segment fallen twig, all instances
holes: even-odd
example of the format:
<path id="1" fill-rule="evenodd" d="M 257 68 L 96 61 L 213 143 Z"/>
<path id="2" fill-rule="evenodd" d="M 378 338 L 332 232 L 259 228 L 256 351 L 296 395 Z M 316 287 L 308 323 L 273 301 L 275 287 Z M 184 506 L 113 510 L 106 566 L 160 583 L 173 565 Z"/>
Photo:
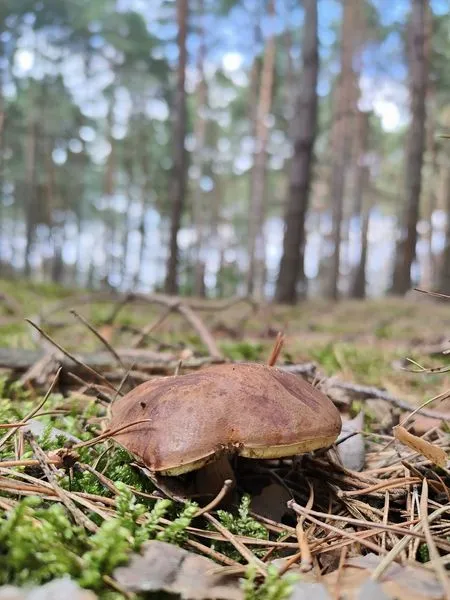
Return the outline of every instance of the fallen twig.
<path id="1" fill-rule="evenodd" d="M 336 388 L 348 391 L 364 398 L 374 398 L 383 400 L 400 408 L 407 411 L 413 411 L 415 407 L 403 400 L 393 395 L 388 392 L 372 386 L 365 386 L 353 383 L 340 381 L 331 377 L 326 383 L 326 387 L 331 388 Z M 433 410 L 429 410 L 422 408 L 417 411 L 426 416 L 427 416 L 446 421 L 450 421 L 450 413 L 446 413 Z"/>
<path id="2" fill-rule="evenodd" d="M 172 353 L 160 353 L 149 350 L 135 349 L 117 349 L 116 351 L 122 362 L 128 368 L 132 367 L 140 371 L 150 373 L 172 373 L 179 359 Z M 0 367 L 21 372 L 31 368 L 47 355 L 44 350 L 35 350 L 0 348 Z M 54 359 L 54 363 L 62 366 L 63 370 L 74 369 L 73 357 L 76 359 L 75 365 L 85 365 L 94 369 L 106 372 L 115 367 L 111 360 L 110 352 L 99 351 L 90 353 L 72 353 L 71 358 L 63 356 Z M 222 359 L 213 359 L 205 357 L 182 360 L 184 369 L 197 369 L 205 365 L 224 362 Z"/>
<path id="3" fill-rule="evenodd" d="M 58 496 L 72 515 L 76 523 L 94 533 L 98 529 L 97 525 L 86 516 L 74 503 L 68 496 L 66 492 L 58 483 L 52 469 L 55 469 L 54 465 L 49 462 L 47 457 L 30 433 L 27 433 L 26 436 L 40 465 L 46 476 L 48 481 L 51 485 Z"/>

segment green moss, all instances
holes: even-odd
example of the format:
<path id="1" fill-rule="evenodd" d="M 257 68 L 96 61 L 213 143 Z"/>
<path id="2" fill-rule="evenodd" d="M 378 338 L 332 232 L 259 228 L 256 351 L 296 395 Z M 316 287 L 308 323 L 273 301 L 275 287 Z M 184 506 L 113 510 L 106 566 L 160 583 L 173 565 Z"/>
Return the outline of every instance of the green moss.
<path id="1" fill-rule="evenodd" d="M 269 534 L 267 529 L 250 515 L 250 507 L 251 499 L 249 495 L 243 495 L 237 514 L 233 514 L 223 510 L 218 510 L 217 513 L 220 522 L 233 534 L 251 537 L 259 539 L 269 539 Z M 218 551 L 226 553 L 231 556 L 236 561 L 242 561 L 242 557 L 237 551 L 230 551 L 229 547 L 223 543 L 219 543 L 215 545 Z M 263 556 L 267 550 L 254 550 L 255 556 Z"/>
<path id="2" fill-rule="evenodd" d="M 386 375 L 386 372 L 391 370 L 390 364 L 395 357 L 401 357 L 400 353 L 392 353 L 388 356 L 380 350 L 372 346 L 361 347 L 354 344 L 342 343 L 330 343 L 323 346 L 311 349 L 311 357 L 319 363 L 329 377 L 339 372 L 350 372 L 358 382 L 362 384 L 379 386 L 383 384 L 383 379 Z"/>
<path id="3" fill-rule="evenodd" d="M 221 343 L 221 349 L 226 357 L 233 360 L 239 360 L 258 361 L 261 357 L 264 347 L 262 343 L 253 343 L 246 341 L 242 341 L 234 343 Z"/>
<path id="4" fill-rule="evenodd" d="M 278 571 L 275 566 L 270 565 L 267 570 L 267 576 L 262 584 L 258 586 L 256 577 L 257 573 L 254 565 L 250 565 L 247 570 L 246 577 L 242 585 L 245 600 L 288 600 L 292 593 L 294 584 L 298 581 L 299 577 L 294 574 L 290 574 L 280 577 Z"/>
<path id="5" fill-rule="evenodd" d="M 56 503 L 48 505 L 38 498 L 30 497 L 21 500 L 14 509 L 4 515 L 0 520 L 0 554 L 2 565 L 0 572 L 0 583 L 22 585 L 33 583 L 42 584 L 55 578 L 68 575 L 84 587 L 92 589 L 101 594 L 107 589 L 104 582 L 104 575 L 111 575 L 116 567 L 126 563 L 132 552 L 139 551 L 145 541 L 156 538 L 178 544 L 184 541 L 186 528 L 190 523 L 197 509 L 196 505 L 188 503 L 173 522 L 161 531 L 157 525 L 172 504 L 169 500 L 158 500 L 150 511 L 144 505 L 137 502 L 134 496 L 123 482 L 115 482 L 119 492 L 116 517 L 103 521 L 95 533 L 89 535 L 83 528 L 73 524 L 64 507 Z"/>
<path id="6" fill-rule="evenodd" d="M 422 563 L 427 563 L 430 559 L 429 549 L 427 544 L 420 544 L 417 553 L 417 560 Z"/>

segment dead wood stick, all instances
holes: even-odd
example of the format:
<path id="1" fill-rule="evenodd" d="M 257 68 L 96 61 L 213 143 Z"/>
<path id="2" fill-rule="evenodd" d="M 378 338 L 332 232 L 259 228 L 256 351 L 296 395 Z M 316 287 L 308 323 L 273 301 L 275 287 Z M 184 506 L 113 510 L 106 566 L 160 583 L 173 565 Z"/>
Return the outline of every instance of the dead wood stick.
<path id="1" fill-rule="evenodd" d="M 193 311 L 190 307 L 181 303 L 175 308 L 179 313 L 183 315 L 196 331 L 207 348 L 211 356 L 216 359 L 221 359 L 222 355 L 211 333 L 207 328 L 199 317 Z"/>
<path id="2" fill-rule="evenodd" d="M 372 386 L 365 386 L 348 382 L 331 379 L 326 382 L 325 387 L 342 389 L 350 392 L 364 398 L 374 398 L 382 400 L 394 405 L 403 410 L 410 411 L 416 409 L 411 404 L 393 395 L 388 392 Z M 450 420 L 450 413 L 446 413 L 438 411 L 423 408 L 418 411 L 425 416 L 427 416 L 448 421 Z"/>
<path id="3" fill-rule="evenodd" d="M 117 352 L 112 346 L 101 334 L 97 329 L 91 325 L 87 319 L 78 313 L 73 309 L 69 311 L 83 324 L 91 331 L 107 349 L 116 360 L 121 367 L 125 369 L 120 357 Z"/>
<path id="4" fill-rule="evenodd" d="M 21 307 L 17 301 L 12 297 L 4 292 L 0 292 L 0 303 L 4 305 L 6 312 L 12 315 L 19 315 L 22 311 Z"/>
<path id="5" fill-rule="evenodd" d="M 58 362 L 57 355 L 62 356 L 62 354 L 55 350 L 52 350 L 45 354 L 28 368 L 25 373 L 23 373 L 19 380 L 22 385 L 26 385 L 32 381 L 35 381 L 43 385 L 47 380 L 48 376 L 52 374 L 58 366 Z"/>
<path id="6" fill-rule="evenodd" d="M 66 356 L 79 366 L 83 368 L 89 372 L 94 376 L 99 379 L 105 384 L 115 391 L 117 390 L 114 387 L 102 374 L 98 372 L 94 369 L 85 364 L 70 353 L 61 346 L 54 340 L 36 324 L 29 319 L 25 319 L 28 323 L 38 330 L 41 335 L 45 338 Z"/>
<path id="7" fill-rule="evenodd" d="M 140 333 L 135 336 L 131 342 L 130 346 L 133 348 L 137 348 L 141 345 L 145 338 L 163 323 L 173 312 L 173 308 L 169 306 L 159 317 L 155 322 L 151 323 L 142 329 Z"/>
<path id="8" fill-rule="evenodd" d="M 173 353 L 162 353 L 141 349 L 117 349 L 117 353 L 126 367 L 132 367 L 144 372 L 153 372 L 161 370 L 173 370 L 178 362 L 177 356 Z M 45 356 L 46 352 L 41 349 L 36 350 L 5 348 L 0 348 L 0 367 L 20 371 L 25 371 L 29 369 Z M 107 371 L 116 367 L 112 360 L 109 352 L 103 351 L 88 353 L 73 352 L 73 356 L 86 365 L 96 369 Z M 194 358 L 183 361 L 183 368 L 199 368 L 204 365 L 223 361 L 219 359 L 204 358 Z M 54 359 L 56 363 L 66 369 L 73 369 L 76 365 L 70 358 L 63 356 Z"/>
<path id="9" fill-rule="evenodd" d="M 236 296 L 226 300 L 214 301 L 207 302 L 193 299 L 189 299 L 161 294 L 140 294 L 136 293 L 128 294 L 120 294 L 108 292 L 98 292 L 89 294 L 71 297 L 60 302 L 53 304 L 41 313 L 41 320 L 46 321 L 48 317 L 54 313 L 59 312 L 77 306 L 94 303 L 107 302 L 112 302 L 117 303 L 121 308 L 128 302 L 132 303 L 134 302 L 144 304 L 151 303 L 169 306 L 172 304 L 183 303 L 194 310 L 216 312 L 226 310 L 239 303 L 248 303 L 254 310 L 259 306 L 257 302 L 247 297 Z"/>
<path id="10" fill-rule="evenodd" d="M 81 526 L 87 528 L 90 532 L 95 533 L 98 529 L 97 525 L 86 516 L 74 503 L 68 496 L 64 489 L 59 484 L 54 473 L 55 468 L 43 451 L 34 439 L 32 435 L 28 433 L 25 435 L 31 446 L 34 454 L 48 481 L 58 496 L 72 515 L 76 523 Z"/>
<path id="11" fill-rule="evenodd" d="M 305 375 L 309 375 L 314 376 L 317 369 L 317 365 L 313 362 L 308 362 L 304 363 L 289 365 L 291 364 L 285 365 L 278 365 L 278 368 L 284 371 L 289 372 L 294 374 Z"/>
<path id="12" fill-rule="evenodd" d="M 190 324 L 197 332 L 213 358 L 222 358 L 222 355 L 216 344 L 215 340 L 202 320 L 195 313 L 192 308 L 195 304 L 190 304 L 177 297 L 174 297 L 161 294 L 154 294 L 148 295 L 140 294 L 116 295 L 113 299 L 109 293 L 106 299 L 122 300 L 121 307 L 128 302 L 142 302 L 148 304 L 160 304 L 180 313 Z M 88 302 L 98 301 L 105 298 L 103 294 L 92 294 L 75 299 L 72 299 L 71 304 L 84 304 Z M 62 310 L 67 307 L 67 302 L 62 302 L 51 309 L 50 313 Z M 49 311 L 40 316 L 43 322 L 49 312 Z M 201 306 L 197 304 L 197 309 Z"/>

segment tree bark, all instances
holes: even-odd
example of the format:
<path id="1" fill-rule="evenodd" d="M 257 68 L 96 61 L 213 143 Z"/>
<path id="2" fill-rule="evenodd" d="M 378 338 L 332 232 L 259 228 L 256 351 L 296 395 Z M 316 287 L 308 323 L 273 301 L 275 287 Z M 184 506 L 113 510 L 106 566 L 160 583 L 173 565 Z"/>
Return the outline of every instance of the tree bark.
<path id="1" fill-rule="evenodd" d="M 359 111 L 357 115 L 357 137 L 356 141 L 357 155 L 357 160 L 354 193 L 354 198 L 352 215 L 360 220 L 360 259 L 354 275 L 350 290 L 350 297 L 363 299 L 365 297 L 366 277 L 366 268 L 368 249 L 368 232 L 371 204 L 367 196 L 367 191 L 370 174 L 370 170 L 367 164 L 367 156 L 369 141 L 369 128 L 370 112 Z"/>
<path id="2" fill-rule="evenodd" d="M 445 246 L 443 251 L 441 268 L 439 280 L 439 292 L 445 294 L 450 295 L 450 165 L 445 168 L 447 170 L 445 182 L 445 194 L 446 206 L 445 206 L 447 217 L 445 242 Z"/>
<path id="3" fill-rule="evenodd" d="M 140 163 L 142 176 L 141 191 L 141 201 L 139 230 L 140 236 L 139 256 L 137 269 L 133 278 L 133 285 L 135 289 L 140 284 L 140 276 L 143 271 L 147 237 L 146 216 L 147 210 L 151 193 L 152 171 L 150 164 L 149 152 L 150 144 L 150 140 L 146 132 L 144 122 L 141 129 L 141 133 L 139 137 L 139 153 L 141 158 Z"/>
<path id="4" fill-rule="evenodd" d="M 289 186 L 285 222 L 285 230 L 282 256 L 276 289 L 276 301 L 287 303 L 296 303 L 298 282 L 302 285 L 301 295 L 306 293 L 306 282 L 304 270 L 305 223 L 309 202 L 314 145 L 317 129 L 317 108 L 318 104 L 317 85 L 319 66 L 318 41 L 318 17 L 317 0 L 304 0 L 305 16 L 303 46 L 303 78 L 293 122 L 294 154 L 291 161 Z"/>
<path id="5" fill-rule="evenodd" d="M 25 171 L 26 180 L 25 191 L 26 197 L 25 201 L 26 219 L 26 235 L 25 258 L 24 273 L 25 277 L 30 277 L 31 273 L 31 267 L 30 258 L 34 241 L 34 237 L 36 226 L 35 195 L 36 173 L 35 163 L 36 159 L 37 127 L 33 108 L 31 108 L 28 115 L 28 120 L 25 144 L 25 154 L 26 158 Z"/>
<path id="6" fill-rule="evenodd" d="M 113 107 L 111 106 L 108 118 L 108 137 L 111 147 L 110 153 L 107 158 L 103 179 L 103 196 L 107 201 L 107 205 L 104 212 L 105 218 L 104 250 L 106 258 L 105 262 L 104 283 L 109 282 L 109 277 L 114 271 L 117 265 L 117 260 L 112 250 L 113 250 L 116 240 L 116 217 L 112 201 L 113 195 L 115 194 L 116 180 L 116 145 L 111 133 L 112 125 L 112 115 Z"/>
<path id="7" fill-rule="evenodd" d="M 177 40 L 179 55 L 177 73 L 177 89 L 174 110 L 174 123 L 173 140 L 174 146 L 172 183 L 170 187 L 170 200 L 172 204 L 169 253 L 165 285 L 165 291 L 169 294 L 176 294 L 178 290 L 178 283 L 177 276 L 178 272 L 179 254 L 177 239 L 184 207 L 186 187 L 186 157 L 184 145 L 186 132 L 186 99 L 185 84 L 187 57 L 187 49 L 186 45 L 188 14 L 188 0 L 177 0 L 177 17 L 178 31 Z"/>
<path id="8" fill-rule="evenodd" d="M 420 289 L 431 289 L 436 282 L 436 262 L 432 244 L 433 238 L 433 224 L 432 217 L 437 206 L 436 187 L 436 181 L 438 180 L 437 147 L 437 142 L 435 137 L 437 125 L 437 118 L 438 111 L 436 87 L 435 82 L 428 81 L 425 102 L 426 102 L 428 118 L 427 116 L 426 132 L 425 151 L 429 158 L 429 166 L 430 172 L 427 178 L 428 184 L 428 188 L 426 192 L 426 218 L 428 225 L 427 231 L 424 236 L 426 243 L 426 253 L 423 258 L 420 270 Z M 432 53 L 433 18 L 432 11 L 428 10 L 426 16 L 425 46 L 424 50 L 426 63 L 431 64 Z"/>
<path id="9" fill-rule="evenodd" d="M 194 164 L 198 171 L 198 178 L 192 206 L 193 210 L 193 218 L 196 236 L 196 243 L 194 249 L 194 295 L 201 297 L 205 297 L 206 291 L 204 278 L 205 274 L 205 264 L 202 255 L 206 234 L 206 209 L 203 192 L 200 186 L 203 173 L 204 161 L 204 148 L 205 144 L 207 123 L 205 111 L 206 111 L 208 98 L 208 90 L 204 70 L 204 63 L 206 55 L 205 34 L 203 21 L 199 32 L 200 38 L 200 44 L 197 62 L 197 106 L 195 126 L 194 130 L 195 142 L 195 151 Z M 200 20 L 204 18 L 204 1 L 200 0 L 199 5 Z"/>
<path id="10" fill-rule="evenodd" d="M 332 212 L 332 221 L 333 225 L 332 236 L 334 251 L 332 259 L 329 287 L 326 295 L 333 300 L 337 300 L 339 295 L 338 287 L 339 283 L 341 248 L 341 239 L 343 215 L 343 207 L 347 165 L 348 167 L 351 151 L 351 121 L 354 108 L 354 86 L 355 80 L 352 62 L 356 43 L 356 34 L 354 30 L 355 18 L 359 0 L 344 0 L 342 29 L 341 34 L 341 62 L 340 75 L 337 83 L 336 110 L 332 144 L 333 148 L 333 158 L 330 187 L 330 197 Z"/>
<path id="11" fill-rule="evenodd" d="M 247 293 L 251 296 L 256 293 L 261 296 L 264 286 L 264 265 L 265 257 L 263 233 L 265 205 L 265 181 L 267 157 L 267 145 L 269 132 L 267 121 L 272 105 L 272 96 L 275 62 L 276 43 L 274 34 L 271 34 L 266 43 L 263 62 L 256 120 L 256 127 L 254 163 L 252 171 L 248 237 L 248 255 L 249 263 L 247 277 Z M 274 0 L 268 0 L 268 14 L 271 18 L 275 15 Z"/>
<path id="12" fill-rule="evenodd" d="M 397 243 L 391 293 L 398 295 L 404 295 L 411 287 L 411 267 L 416 257 L 417 225 L 422 184 L 422 170 L 425 138 L 426 107 L 425 102 L 428 79 L 428 67 L 425 50 L 426 42 L 426 25 L 428 5 L 428 0 L 412 0 L 412 8 L 410 25 L 408 50 L 410 82 L 411 112 L 411 122 L 408 132 L 406 165 L 404 213 L 400 225 L 400 236 Z"/>
<path id="13" fill-rule="evenodd" d="M 4 106 L 2 93 L 3 79 L 4 78 L 0 77 L 0 190 L 3 190 L 4 178 L 4 159 L 3 159 L 5 147 L 5 137 L 3 133 L 4 127 Z M 3 211 L 3 192 L 0 195 L 0 239 L 3 239 L 4 234 Z M 2 248 L 0 243 L 0 275 L 3 270 L 3 263 Z M 0 60 L 3 56 L 2 48 L 3 44 L 0 40 Z"/>
<path id="14" fill-rule="evenodd" d="M 366 298 L 366 268 L 368 252 L 368 233 L 372 204 L 369 194 L 364 197 L 361 213 L 360 248 L 360 259 L 355 273 L 350 292 L 351 297 L 361 299 Z M 369 167 L 364 165 L 361 169 L 362 188 L 367 192 L 368 183 L 370 175 Z"/>
<path id="15" fill-rule="evenodd" d="M 134 158 L 133 143 L 125 144 L 123 160 L 123 168 L 125 172 L 127 181 L 126 188 L 127 204 L 126 213 L 123 220 L 122 241 L 121 239 L 122 252 L 120 269 L 121 267 L 121 283 L 122 289 L 130 289 L 132 281 L 132 276 L 128 272 L 128 264 L 130 251 L 129 242 L 131 226 L 130 214 L 133 203 L 133 195 L 132 191 L 134 186 Z"/>

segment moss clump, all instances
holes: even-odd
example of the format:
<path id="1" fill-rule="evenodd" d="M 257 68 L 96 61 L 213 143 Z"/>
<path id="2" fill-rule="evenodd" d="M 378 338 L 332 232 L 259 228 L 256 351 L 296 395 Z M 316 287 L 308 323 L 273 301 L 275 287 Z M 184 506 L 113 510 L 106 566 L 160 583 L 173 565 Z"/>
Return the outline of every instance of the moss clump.
<path id="1" fill-rule="evenodd" d="M 139 503 L 126 485 L 121 482 L 115 482 L 120 493 L 116 499 L 116 514 L 113 518 L 103 521 L 95 533 L 90 534 L 83 528 L 72 523 L 64 507 L 58 504 L 47 504 L 37 497 L 29 497 L 20 501 L 13 510 L 4 514 L 0 521 L 0 555 L 2 563 L 0 574 L 0 584 L 42 584 L 54 578 L 68 575 L 84 587 L 92 589 L 101 595 L 107 588 L 104 581 L 104 575 L 111 575 L 116 567 L 126 563 L 131 553 L 139 550 L 145 541 L 157 539 L 180 544 L 185 538 L 185 532 L 197 509 L 197 505 L 188 503 L 173 522 L 162 530 L 158 523 L 173 504 L 167 500 L 158 500 L 151 510 Z"/>
<path id="2" fill-rule="evenodd" d="M 266 577 L 264 581 L 261 585 L 257 585 L 257 574 L 255 566 L 251 565 L 248 569 L 246 574 L 246 578 L 243 583 L 244 596 L 245 600 L 287 600 L 292 594 L 294 584 L 298 581 L 298 576 L 293 574 L 288 574 L 283 577 L 279 576 L 278 571 L 275 566 L 271 565 L 268 568 Z"/>
<path id="3" fill-rule="evenodd" d="M 232 360 L 243 360 L 256 361 L 261 358 L 264 348 L 263 344 L 259 343 L 253 343 L 245 341 L 234 343 L 223 343 L 221 346 L 222 351 L 226 357 Z"/>
<path id="4" fill-rule="evenodd" d="M 223 510 L 218 510 L 217 515 L 221 523 L 233 534 L 256 538 L 257 539 L 269 539 L 269 533 L 263 525 L 251 517 L 250 512 L 250 505 L 251 499 L 249 495 L 243 495 L 241 502 L 236 515 Z M 230 550 L 229 546 L 223 542 L 219 542 L 213 546 L 220 552 L 225 553 L 238 562 L 242 561 L 242 557 L 236 550 Z M 254 550 L 255 556 L 262 556 L 267 550 Z"/>

